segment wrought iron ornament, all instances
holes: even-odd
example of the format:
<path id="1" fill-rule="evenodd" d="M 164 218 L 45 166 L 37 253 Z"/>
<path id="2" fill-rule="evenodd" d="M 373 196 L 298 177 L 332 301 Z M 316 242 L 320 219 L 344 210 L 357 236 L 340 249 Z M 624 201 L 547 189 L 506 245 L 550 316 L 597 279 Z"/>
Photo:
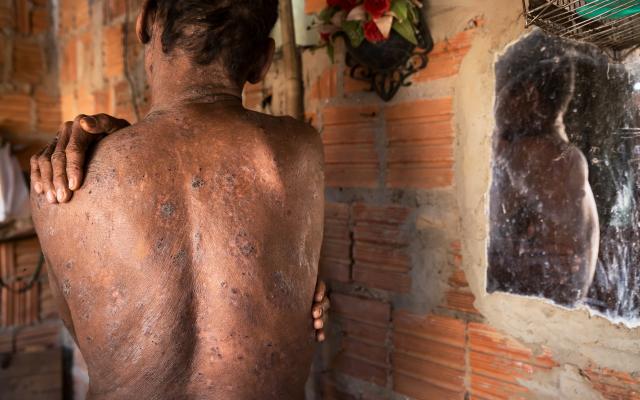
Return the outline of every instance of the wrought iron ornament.
<path id="1" fill-rule="evenodd" d="M 429 59 L 428 55 L 433 48 L 433 40 L 423 13 L 421 13 L 421 21 L 417 35 L 419 46 L 415 46 L 393 31 L 388 41 L 375 44 L 366 41 L 356 48 L 351 46 L 349 40 L 345 40 L 347 48 L 346 64 L 350 69 L 350 78 L 370 83 L 372 92 L 373 90 L 386 102 L 390 101 L 397 93 L 401 87 L 411 86 L 411 82 L 407 79 L 417 72 L 427 67 Z"/>

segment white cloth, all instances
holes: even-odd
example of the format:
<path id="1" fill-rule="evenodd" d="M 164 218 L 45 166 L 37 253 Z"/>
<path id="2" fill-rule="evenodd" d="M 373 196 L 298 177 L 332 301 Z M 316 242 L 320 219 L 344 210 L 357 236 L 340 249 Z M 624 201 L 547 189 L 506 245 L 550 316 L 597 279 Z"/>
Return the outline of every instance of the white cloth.
<path id="1" fill-rule="evenodd" d="M 0 150 L 0 226 L 13 220 L 22 219 L 30 217 L 29 192 L 21 169 L 16 159 L 11 153 L 11 148 L 10 144 L 5 144 Z"/>

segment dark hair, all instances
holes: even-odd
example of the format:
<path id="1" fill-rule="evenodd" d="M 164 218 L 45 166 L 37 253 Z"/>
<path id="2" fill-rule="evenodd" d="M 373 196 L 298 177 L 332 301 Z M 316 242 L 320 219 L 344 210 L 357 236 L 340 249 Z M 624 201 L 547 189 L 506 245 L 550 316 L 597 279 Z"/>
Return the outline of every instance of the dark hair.
<path id="1" fill-rule="evenodd" d="M 550 129 L 569 98 L 571 94 L 571 61 L 567 59 L 542 61 L 516 76 L 502 88 L 498 94 L 496 109 L 496 121 L 503 138 L 510 141 L 517 137 L 534 136 L 553 133 Z"/>
<path id="2" fill-rule="evenodd" d="M 220 57 L 232 79 L 238 80 L 243 79 L 256 59 L 256 52 L 262 51 L 278 18 L 278 0 L 155 0 L 157 22 L 161 25 L 163 30 L 161 38 L 162 48 L 165 53 L 169 53 L 177 46 L 190 54 L 194 62 L 200 65 L 207 65 Z"/>

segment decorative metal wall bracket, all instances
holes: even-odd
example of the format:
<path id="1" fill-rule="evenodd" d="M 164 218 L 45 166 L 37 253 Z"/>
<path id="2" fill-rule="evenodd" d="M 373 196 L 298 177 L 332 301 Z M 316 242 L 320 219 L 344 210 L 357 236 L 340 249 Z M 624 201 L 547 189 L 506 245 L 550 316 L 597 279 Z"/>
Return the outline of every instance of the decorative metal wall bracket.
<path id="1" fill-rule="evenodd" d="M 346 63 L 350 70 L 350 78 L 370 83 L 372 92 L 373 90 L 386 102 L 390 101 L 402 87 L 410 86 L 409 77 L 428 66 L 428 55 L 433 48 L 433 42 L 430 31 L 422 14 L 420 28 L 417 36 L 419 45 L 417 46 L 407 41 L 394 31 L 387 41 L 375 44 L 366 41 L 357 48 L 351 47 L 349 40 L 345 40 L 347 49 Z"/>

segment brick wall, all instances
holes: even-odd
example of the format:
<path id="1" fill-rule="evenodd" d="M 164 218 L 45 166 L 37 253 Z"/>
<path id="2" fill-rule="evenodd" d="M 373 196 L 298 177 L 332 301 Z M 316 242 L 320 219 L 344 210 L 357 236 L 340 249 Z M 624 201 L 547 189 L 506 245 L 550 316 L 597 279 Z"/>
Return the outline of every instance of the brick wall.
<path id="1" fill-rule="evenodd" d="M 23 145 L 18 154 L 21 162 L 25 167 L 29 154 L 35 151 L 55 133 L 61 121 L 57 73 L 57 60 L 52 31 L 53 19 L 51 2 L 43 0 L 0 0 L 0 135 L 15 143 Z"/>

